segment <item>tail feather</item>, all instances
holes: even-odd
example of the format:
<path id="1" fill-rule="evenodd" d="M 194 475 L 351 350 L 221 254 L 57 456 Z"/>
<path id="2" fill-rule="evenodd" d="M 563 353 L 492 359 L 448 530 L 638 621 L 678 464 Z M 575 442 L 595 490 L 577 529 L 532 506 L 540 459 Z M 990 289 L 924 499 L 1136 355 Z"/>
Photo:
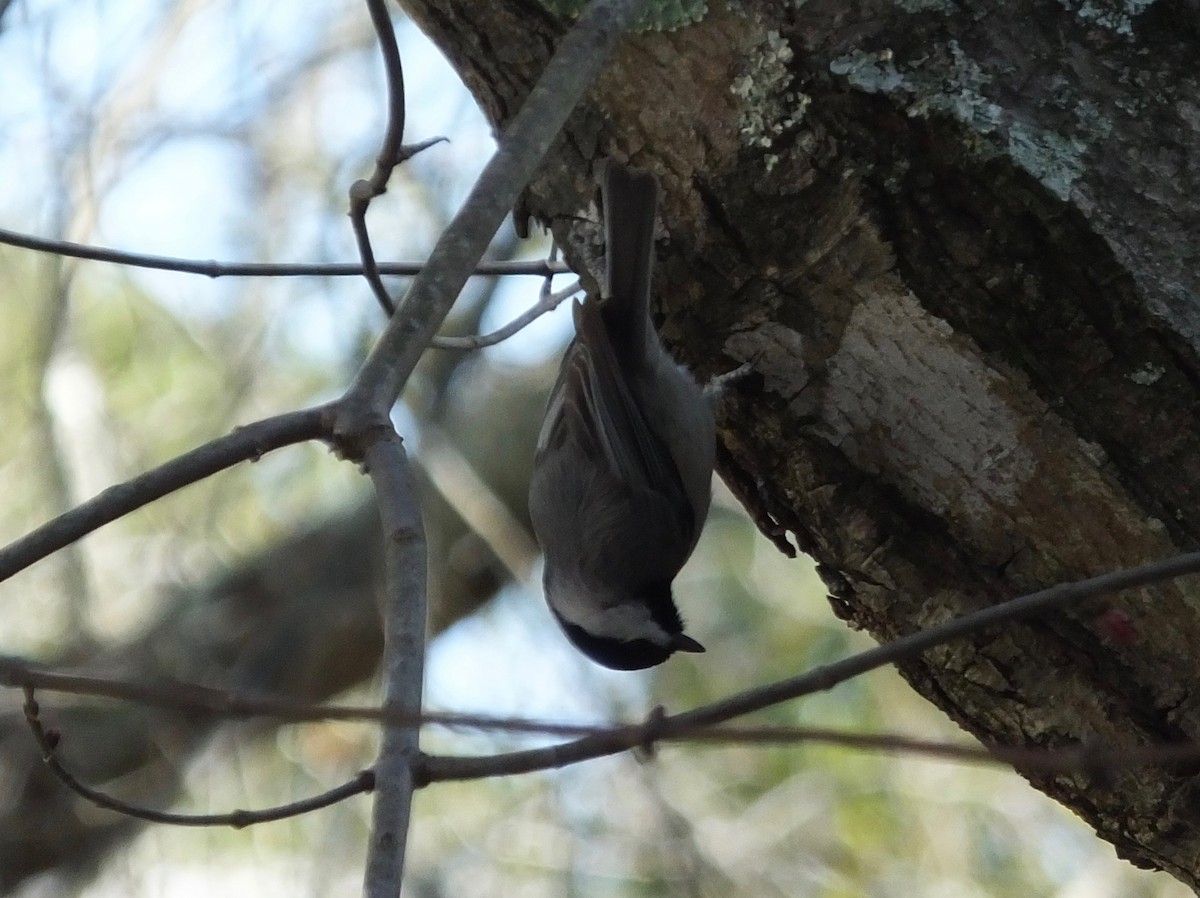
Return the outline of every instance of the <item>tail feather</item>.
<path id="1" fill-rule="evenodd" d="M 658 188 L 654 177 L 647 172 L 631 168 L 609 159 L 605 164 L 601 179 L 601 191 L 606 233 L 606 301 L 603 308 L 603 317 L 615 349 L 628 360 L 636 363 L 644 360 L 650 334 L 650 293 L 654 254 L 654 227 Z"/>

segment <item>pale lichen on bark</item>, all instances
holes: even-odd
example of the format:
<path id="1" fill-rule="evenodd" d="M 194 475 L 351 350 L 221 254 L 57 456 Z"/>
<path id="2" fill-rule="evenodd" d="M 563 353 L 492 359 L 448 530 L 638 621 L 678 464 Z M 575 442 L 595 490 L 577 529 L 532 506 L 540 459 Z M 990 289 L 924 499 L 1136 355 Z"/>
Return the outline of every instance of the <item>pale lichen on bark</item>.
<path id="1" fill-rule="evenodd" d="M 1075 16 L 1081 23 L 1098 26 L 1123 37 L 1134 37 L 1134 20 L 1157 0 L 1059 0 L 1060 5 Z"/>
<path id="2" fill-rule="evenodd" d="M 1078 126 L 1072 133 L 1063 133 L 1023 119 L 989 98 L 988 89 L 993 78 L 952 38 L 940 47 L 923 48 L 920 58 L 899 60 L 891 49 L 872 51 L 857 49 L 830 60 L 830 72 L 864 93 L 890 95 L 910 117 L 951 116 L 981 137 L 973 146 L 982 158 L 1009 158 L 1017 163 L 1061 199 L 1068 199 L 1073 185 L 1083 172 L 1085 155 L 1094 143 L 1105 138 L 1112 124 L 1084 100 L 1065 100 L 1077 118 Z"/>
<path id="3" fill-rule="evenodd" d="M 810 101 L 807 95 L 791 88 L 794 78 L 790 66 L 794 58 L 793 50 L 777 30 L 767 32 L 761 44 L 745 57 L 742 71 L 734 77 L 729 90 L 740 102 L 739 133 L 748 146 L 760 149 L 770 149 L 778 138 L 799 124 Z M 779 160 L 777 153 L 767 153 L 764 158 L 767 172 L 771 171 Z"/>

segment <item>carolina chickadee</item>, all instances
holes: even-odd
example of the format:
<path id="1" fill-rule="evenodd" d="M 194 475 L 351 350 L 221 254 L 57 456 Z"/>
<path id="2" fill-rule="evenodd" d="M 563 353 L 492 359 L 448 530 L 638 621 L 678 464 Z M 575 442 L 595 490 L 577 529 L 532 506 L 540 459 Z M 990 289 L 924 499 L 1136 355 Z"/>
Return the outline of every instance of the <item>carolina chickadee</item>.
<path id="1" fill-rule="evenodd" d="M 686 634 L 671 595 L 671 582 L 694 548 L 708 512 L 715 451 L 715 424 L 710 402 L 689 372 L 669 358 L 649 318 L 657 185 L 651 174 L 608 161 L 600 177 L 607 246 L 605 296 L 574 303 L 575 338 L 565 354 L 538 440 L 530 488 L 530 511 L 534 530 L 544 552 L 544 590 L 549 607 L 571 641 L 591 659 L 612 669 L 634 670 L 663 663 L 674 651 L 703 652 L 705 648 Z"/>

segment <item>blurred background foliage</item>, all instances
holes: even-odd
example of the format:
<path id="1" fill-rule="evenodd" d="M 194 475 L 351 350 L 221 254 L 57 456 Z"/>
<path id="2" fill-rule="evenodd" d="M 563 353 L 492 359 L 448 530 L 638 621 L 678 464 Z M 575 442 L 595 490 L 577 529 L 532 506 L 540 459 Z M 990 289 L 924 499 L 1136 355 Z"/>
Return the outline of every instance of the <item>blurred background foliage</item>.
<path id="1" fill-rule="evenodd" d="M 0 226 L 43 236 L 201 259 L 320 262 L 356 259 L 344 212 L 348 185 L 368 172 L 382 132 L 383 78 L 365 8 L 348 0 L 288 8 L 258 0 L 18 1 L 0 4 Z M 523 778 L 435 786 L 419 794 L 413 831 L 408 895 L 1181 896 L 1187 892 L 1171 879 L 1130 869 L 1080 823 L 1010 772 L 822 747 L 665 747 L 649 762 L 628 755 Z M 467 356 L 432 353 L 395 416 L 423 472 L 436 588 L 427 696 L 431 707 L 576 721 L 642 716 L 656 703 L 678 711 L 839 658 L 869 644 L 832 617 L 810 562 L 785 559 L 758 535 L 722 487 L 702 544 L 677 585 L 688 626 L 710 649 L 642 675 L 600 671 L 569 650 L 542 607 L 522 500 L 532 439 L 569 319 L 563 308 L 504 346 Z M 0 526 L 5 542 L 89 496 L 240 424 L 336 396 L 383 323 L 369 291 L 358 278 L 212 279 L 66 259 L 0 246 L 0 495 Z M 358 618 L 341 628 L 310 611 L 369 606 L 373 539 L 364 480 L 317 445 L 286 450 L 188 488 L 107 528 L 0 586 L 0 653 L 103 672 L 181 677 L 317 697 L 350 687 L 342 699 L 370 702 L 376 642 Z M 93 851 L 82 840 L 19 870 L 9 854 L 0 884 L 16 895 L 354 894 L 360 886 L 369 801 L 363 797 L 308 816 L 240 831 L 124 827 Z M 141 710 L 80 703 L 63 736 L 83 766 L 112 791 L 197 812 L 277 805 L 338 784 L 372 761 L 372 728 L 338 723 L 274 727 L 150 726 Z M 408 89 L 408 139 L 451 138 L 402 167 L 369 215 L 378 256 L 384 259 L 422 259 L 493 148 L 486 124 L 447 65 L 397 11 Z M 967 739 L 886 670 L 762 716 L 771 722 Z M 49 831 L 109 832 L 111 815 L 31 789 L 29 735 L 0 727 L 0 846 L 36 852 Z M 449 328 L 493 329 L 535 298 L 537 280 L 473 281 Z M 425 746 L 435 752 L 493 751 L 537 741 L 431 729 Z M 538 258 L 548 245 L 501 234 L 495 256 Z M 19 697 L 5 694 L 0 711 L 16 720 Z M 312 592 L 309 611 L 278 596 Z M 44 695 L 47 709 L 72 703 Z"/>

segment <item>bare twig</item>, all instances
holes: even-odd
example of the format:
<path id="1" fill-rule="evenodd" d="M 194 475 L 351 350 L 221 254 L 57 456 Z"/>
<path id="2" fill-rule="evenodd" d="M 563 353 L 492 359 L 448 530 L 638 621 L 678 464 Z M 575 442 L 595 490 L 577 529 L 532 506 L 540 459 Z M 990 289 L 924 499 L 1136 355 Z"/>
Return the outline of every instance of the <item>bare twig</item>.
<path id="1" fill-rule="evenodd" d="M 0 657 L 0 686 L 74 695 L 115 699 L 192 715 L 207 714 L 227 719 L 266 718 L 296 723 L 332 720 L 388 724 L 403 727 L 417 724 L 548 735 L 574 736 L 613 730 L 613 724 L 571 724 L 489 715 L 408 711 L 356 705 L 316 704 L 272 696 L 243 695 L 225 690 L 186 682 L 150 683 L 59 672 Z"/>
<path id="2" fill-rule="evenodd" d="M 661 732 L 665 718 L 659 712 L 641 726 L 608 732 L 625 732 L 645 743 L 664 738 L 698 744 L 728 745 L 733 744 L 777 745 L 818 744 L 950 760 L 964 763 L 1013 765 L 1043 773 L 1091 772 L 1100 777 L 1130 767 L 1195 761 L 1200 755 L 1200 745 L 1194 743 L 1123 747 L 1085 746 L 1061 749 L 1035 749 L 999 746 L 969 746 L 884 734 L 870 734 L 801 727 L 727 727 L 705 728 L 668 737 Z M 297 816 L 327 807 L 353 796 L 374 790 L 376 783 L 376 770 L 362 771 L 342 785 L 310 798 L 266 809 L 240 810 L 217 814 L 185 814 L 153 810 L 129 803 L 81 783 L 58 758 L 56 750 L 62 744 L 59 732 L 43 728 L 33 687 L 25 686 L 24 715 L 50 772 L 66 787 L 98 807 L 148 822 L 194 827 L 228 826 L 238 828 Z M 404 844 L 404 834 L 377 825 L 376 832 L 386 832 L 387 851 Z M 401 774 L 409 783 L 404 800 L 411 800 L 413 763 L 405 757 Z M 405 740 L 407 752 L 416 752 L 415 736 Z M 387 819 L 407 820 L 405 811 Z M 437 758 L 425 757 L 425 764 L 436 764 Z M 379 802 L 376 807 L 377 815 L 385 803 Z M 416 766 L 418 775 L 427 768 Z"/>
<path id="3" fill-rule="evenodd" d="M 228 826 L 238 828 L 297 816 L 332 805 L 354 795 L 372 791 L 374 784 L 374 772 L 362 771 L 347 783 L 316 796 L 272 808 L 256 810 L 239 810 L 218 814 L 183 814 L 147 809 L 115 798 L 80 782 L 58 759 L 56 749 L 61 743 L 60 734 L 53 730 L 46 730 L 42 725 L 33 688 L 25 687 L 24 716 L 42 751 L 43 760 L 53 775 L 69 789 L 96 806 L 130 817 L 155 823 L 194 827 Z"/>
<path id="4" fill-rule="evenodd" d="M 1200 553 L 1192 553 L 1019 597 L 819 669 L 675 716 L 656 714 L 649 723 L 613 725 L 566 724 L 516 718 L 417 711 L 410 707 L 318 706 L 270 697 L 247 697 L 191 684 L 150 685 L 48 671 L 0 658 L 0 685 L 123 699 L 184 712 L 210 712 L 231 717 L 266 716 L 289 721 L 338 720 L 383 722 L 393 726 L 413 728 L 417 723 L 521 733 L 585 737 L 577 741 L 546 749 L 475 758 L 427 757 L 422 760 L 422 782 L 512 774 L 553 767 L 635 748 L 657 741 L 768 742 L 825 741 L 855 747 L 887 749 L 890 739 L 902 751 L 908 744 L 889 736 L 866 736 L 811 729 L 725 726 L 724 721 L 759 708 L 829 688 L 866 671 L 916 655 L 943 642 L 1020 617 L 1109 593 L 1200 572 Z M 1098 765 L 1116 767 L 1145 763 L 1162 763 L 1196 757 L 1193 744 L 1108 749 L 1093 747 L 1055 751 L 991 746 L 981 750 L 1005 762 L 1052 771 Z M 952 747 L 927 753 L 978 759 L 968 748 Z"/>
<path id="5" fill-rule="evenodd" d="M 916 739 L 894 735 L 842 731 L 824 728 L 775 726 L 703 726 L 688 731 L 668 732 L 663 725 L 669 718 L 656 714 L 643 724 L 574 724 L 490 715 L 399 711 L 367 706 L 318 705 L 273 698 L 243 697 L 207 687 L 182 684 L 151 686 L 143 683 L 77 676 L 27 668 L 0 658 L 0 683 L 25 689 L 119 698 L 185 713 L 206 711 L 230 718 L 259 716 L 294 722 L 332 720 L 378 723 L 402 727 L 420 724 L 498 732 L 568 736 L 619 736 L 636 749 L 648 743 L 671 742 L 704 745 L 792 745 L 808 743 L 834 745 L 858 750 L 906 753 L 973 763 L 1011 764 L 1042 772 L 1068 772 L 1097 769 L 1112 771 L 1135 766 L 1181 762 L 1200 758 L 1200 743 L 1181 743 L 1112 747 L 1093 745 L 1048 749 L 992 745 L 983 747 Z M 427 755 L 423 762 L 430 770 L 446 759 Z"/>
<path id="6" fill-rule="evenodd" d="M 53 240 L 7 230 L 0 229 L 0 243 L 34 251 L 130 267 L 199 275 L 214 279 L 225 277 L 361 277 L 365 273 L 362 263 L 248 263 L 178 258 L 131 252 L 61 240 Z M 471 276 L 517 275 L 543 277 L 571 273 L 564 263 L 540 260 L 481 262 L 471 271 Z M 413 276 L 419 274 L 425 264 L 416 262 L 390 262 L 377 265 L 379 273 L 384 275 Z"/>
<path id="7" fill-rule="evenodd" d="M 403 69 L 393 24 L 385 0 L 366 0 L 368 9 L 383 57 L 387 85 L 388 113 L 385 135 L 370 179 L 354 181 L 349 190 L 349 215 L 363 267 L 364 276 L 385 314 L 390 317 L 394 312 L 395 306 L 383 282 L 376 262 L 366 221 L 366 214 L 372 199 L 383 194 L 395 166 L 420 151 L 441 142 L 445 138 L 432 138 L 412 147 L 403 147 L 402 140 L 406 116 Z"/>
<path id="8" fill-rule="evenodd" d="M 344 410 L 353 415 L 355 405 L 381 412 L 391 407 L 465 283 L 467 273 L 481 257 L 500 224 L 539 165 L 569 115 L 605 65 L 628 24 L 634 19 L 646 0 L 594 0 L 563 40 L 519 111 L 506 126 L 496 153 L 484 170 L 463 207 L 438 242 L 424 270 L 418 275 L 379 341 L 344 398 Z"/>
<path id="9" fill-rule="evenodd" d="M 361 459 L 374 484 L 384 534 L 385 584 L 383 603 L 384 650 L 382 655 L 383 711 L 420 715 L 422 697 L 427 607 L 426 543 L 417 490 L 400 437 L 386 421 L 386 408 L 369 409 L 349 432 L 369 434 Z M 364 881 L 364 895 L 376 898 L 400 895 L 413 795 L 415 762 L 419 755 L 420 724 L 415 722 L 405 726 L 385 726 L 376 765 L 378 789 L 375 798 Z M 384 192 L 392 171 L 401 161 L 405 111 L 403 72 L 393 25 L 384 0 L 366 0 L 384 60 L 388 91 L 388 125 L 371 179 L 356 181 L 350 188 L 350 216 L 367 282 L 387 316 L 393 316 L 396 309 L 376 266 L 365 215 L 373 198 Z"/>
<path id="10" fill-rule="evenodd" d="M 866 651 L 852 657 L 778 683 L 747 691 L 699 710 L 678 715 L 674 723 L 683 726 L 714 723 L 769 707 L 779 702 L 826 690 L 868 671 L 916 657 L 937 645 L 982 631 L 996 625 L 1105 594 L 1136 588 L 1200 572 L 1200 553 L 1189 553 L 1071 583 L 1064 583 L 970 613 Z"/>
<path id="11" fill-rule="evenodd" d="M 539 317 L 552 311 L 564 301 L 578 294 L 582 289 L 580 282 L 576 280 L 573 284 L 561 291 L 553 292 L 543 289 L 537 302 L 526 311 L 495 331 L 485 335 L 458 337 L 435 336 L 430 344 L 437 348 L 451 350 L 473 350 L 494 345 L 508 339 L 527 326 Z"/>
<path id="12" fill-rule="evenodd" d="M 1192 742 L 1150 745 L 1110 746 L 1087 744 L 1069 747 L 1051 748 L 1008 746 L 993 744 L 967 745 L 893 735 L 843 731 L 820 728 L 792 727 L 722 727 L 707 727 L 672 739 L 692 743 L 777 745 L 820 744 L 865 751 L 872 751 L 938 758 L 966 763 L 1014 766 L 1041 773 L 1064 773 L 1096 771 L 1111 772 L 1132 767 L 1193 761 L 1200 758 L 1200 743 Z"/>
<path id="13" fill-rule="evenodd" d="M 426 543 L 415 481 L 399 437 L 393 430 L 372 441 L 364 453 L 364 463 L 375 487 L 384 534 L 386 583 L 384 601 L 383 712 L 420 716 L 421 706 L 427 601 Z M 403 871 L 408 827 L 415 784 L 414 771 L 419 754 L 419 723 L 415 720 L 405 726 L 386 726 L 375 768 L 377 785 L 364 886 L 366 896 L 399 896 Z"/>
<path id="14" fill-rule="evenodd" d="M 349 191 L 349 215 L 363 269 L 363 275 L 385 315 L 390 318 L 394 313 L 395 306 L 385 284 L 383 282 L 375 258 L 366 221 L 366 214 L 372 198 L 378 194 L 368 180 L 358 180 L 353 183 Z"/>
<path id="15" fill-rule="evenodd" d="M 716 726 L 680 731 L 669 725 L 670 718 L 657 719 L 652 715 L 643 724 L 598 732 L 586 738 L 597 743 L 605 739 L 621 746 L 617 751 L 629 750 L 649 756 L 660 741 L 715 746 L 740 745 L 769 745 L 790 746 L 808 744 L 828 745 L 855 750 L 901 754 L 978 764 L 1020 767 L 1026 771 L 1050 774 L 1085 772 L 1105 774 L 1133 767 L 1180 763 L 1200 759 L 1200 743 L 1190 742 L 1166 744 L 1121 746 L 1085 745 L 1051 748 L 994 745 L 966 745 L 887 734 L 854 732 L 815 727 L 752 726 Z M 569 743 L 540 750 L 546 763 L 538 767 L 513 769 L 512 762 L 533 752 L 471 759 L 424 755 L 419 781 L 422 786 L 441 780 L 449 762 L 466 760 L 482 762 L 506 758 L 506 769 L 494 768 L 480 776 L 499 776 L 567 766 L 577 762 Z M 452 779 L 478 778 L 456 776 Z"/>
<path id="16" fill-rule="evenodd" d="M 1192 553 L 1068 584 L 1062 584 L 974 612 L 801 675 L 747 691 L 697 709 L 662 718 L 655 723 L 654 738 L 670 738 L 803 696 L 829 689 L 860 674 L 919 655 L 933 647 L 1004 622 L 1101 595 L 1200 572 L 1200 553 Z M 500 754 L 489 757 L 460 757 L 426 758 L 421 782 L 451 779 L 456 780 L 535 771 L 623 751 L 642 745 L 648 740 L 640 728 L 587 736 L 570 743 L 546 748 Z"/>
<path id="17" fill-rule="evenodd" d="M 394 28 L 385 0 L 365 0 L 379 44 L 385 70 L 388 112 L 385 135 L 377 158 L 374 172 L 370 180 L 376 196 L 384 191 L 393 168 L 401 162 L 402 142 L 406 116 L 403 69 Z"/>
<path id="18" fill-rule="evenodd" d="M 285 446 L 327 436 L 330 428 L 327 407 L 318 407 L 280 415 L 238 428 L 228 434 L 181 455 L 162 465 L 123 483 L 110 487 L 86 502 L 46 523 L 0 550 L 0 582 L 96 529 L 181 488 L 243 461 L 256 460 L 267 452 Z"/>

